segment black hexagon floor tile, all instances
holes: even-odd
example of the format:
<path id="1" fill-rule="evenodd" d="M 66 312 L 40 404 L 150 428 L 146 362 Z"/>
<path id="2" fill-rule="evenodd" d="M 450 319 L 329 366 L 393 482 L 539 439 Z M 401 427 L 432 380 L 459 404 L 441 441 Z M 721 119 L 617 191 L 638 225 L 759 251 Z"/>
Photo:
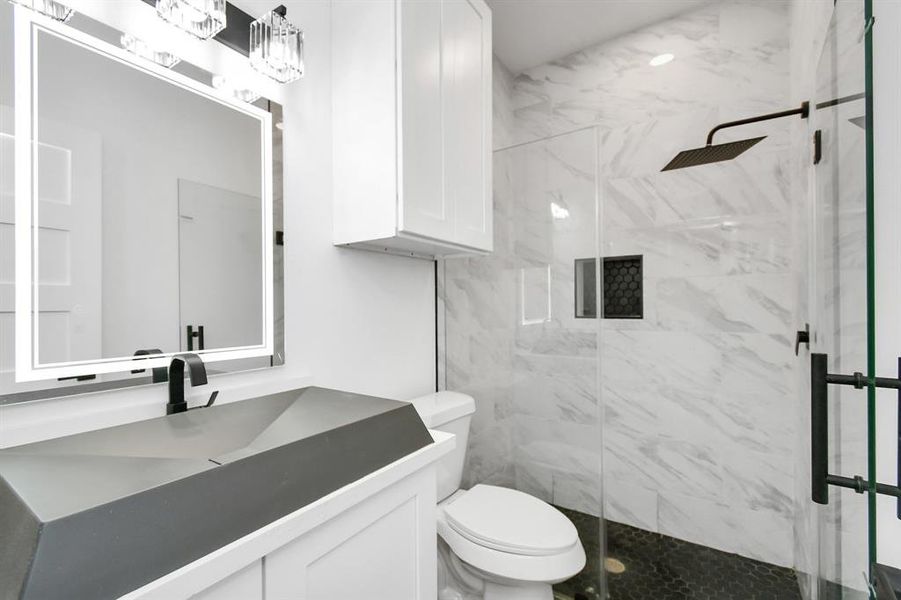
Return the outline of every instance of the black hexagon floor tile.
<path id="1" fill-rule="evenodd" d="M 608 558 L 618 561 L 624 569 L 620 573 L 617 564 L 610 565 L 607 574 L 610 600 L 799 600 L 801 596 L 794 571 L 784 568 L 613 522 L 607 522 L 607 536 Z M 565 509 L 560 509 L 575 523 L 588 556 L 586 568 L 573 578 L 554 587 L 556 597 L 577 600 L 599 600 L 600 575 L 604 559 L 600 552 L 599 521 L 596 517 Z"/>

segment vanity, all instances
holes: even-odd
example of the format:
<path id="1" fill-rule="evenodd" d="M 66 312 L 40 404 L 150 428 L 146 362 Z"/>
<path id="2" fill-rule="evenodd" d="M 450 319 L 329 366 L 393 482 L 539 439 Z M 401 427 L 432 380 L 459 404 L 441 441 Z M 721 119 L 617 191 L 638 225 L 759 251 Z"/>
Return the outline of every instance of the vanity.
<path id="1" fill-rule="evenodd" d="M 436 516 L 435 461 L 453 448 L 453 436 L 427 430 L 411 404 L 311 387 L 0 450 L 0 574 L 0 598 L 198 598 L 247 600 L 293 598 L 393 598 L 433 600 L 436 592 L 435 536 Z"/>

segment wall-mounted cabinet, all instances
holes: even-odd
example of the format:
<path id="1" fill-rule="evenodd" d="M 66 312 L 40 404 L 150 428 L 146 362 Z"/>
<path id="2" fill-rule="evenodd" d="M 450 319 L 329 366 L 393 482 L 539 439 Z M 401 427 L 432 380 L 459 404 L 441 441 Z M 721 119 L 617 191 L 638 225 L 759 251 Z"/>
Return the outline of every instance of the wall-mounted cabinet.
<path id="1" fill-rule="evenodd" d="M 375 2 L 368 0 L 334 0 L 332 20 L 334 244 L 431 256 L 492 251 L 491 104 L 492 72 L 491 13 L 483 0 L 402 0 Z"/>

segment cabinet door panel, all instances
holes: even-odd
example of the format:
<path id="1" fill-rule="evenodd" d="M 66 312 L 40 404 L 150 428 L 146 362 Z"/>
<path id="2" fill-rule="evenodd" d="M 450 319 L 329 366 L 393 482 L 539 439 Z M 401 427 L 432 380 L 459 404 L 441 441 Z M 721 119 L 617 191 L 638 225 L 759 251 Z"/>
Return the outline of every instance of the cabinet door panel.
<path id="1" fill-rule="evenodd" d="M 417 474 L 352 508 L 265 557 L 265 600 L 434 600 L 437 591 L 435 474 L 431 469 Z"/>
<path id="2" fill-rule="evenodd" d="M 491 249 L 492 228 L 490 168 L 490 94 L 491 90 L 490 15 L 483 3 L 473 3 L 467 0 L 443 0 L 443 15 L 445 150 L 445 194 L 455 211 L 455 242 L 482 249 Z"/>
<path id="3" fill-rule="evenodd" d="M 442 240 L 452 240 L 454 231 L 453 205 L 446 201 L 443 186 L 444 157 L 442 131 L 441 44 L 442 17 L 440 0 L 402 0 L 399 4 L 401 15 L 400 69 L 401 77 L 400 104 L 402 144 L 402 155 L 398 163 L 402 183 L 399 207 L 399 230 Z"/>

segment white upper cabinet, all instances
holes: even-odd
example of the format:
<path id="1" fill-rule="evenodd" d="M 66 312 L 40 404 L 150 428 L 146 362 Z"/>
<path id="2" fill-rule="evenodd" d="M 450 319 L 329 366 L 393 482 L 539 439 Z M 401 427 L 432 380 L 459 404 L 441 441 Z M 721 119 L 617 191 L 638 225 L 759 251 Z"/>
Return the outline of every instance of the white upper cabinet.
<path id="1" fill-rule="evenodd" d="M 483 0 L 334 0 L 332 20 L 333 86 L 334 240 L 336 244 L 430 256 L 492 251 L 491 114 L 491 14 Z"/>

